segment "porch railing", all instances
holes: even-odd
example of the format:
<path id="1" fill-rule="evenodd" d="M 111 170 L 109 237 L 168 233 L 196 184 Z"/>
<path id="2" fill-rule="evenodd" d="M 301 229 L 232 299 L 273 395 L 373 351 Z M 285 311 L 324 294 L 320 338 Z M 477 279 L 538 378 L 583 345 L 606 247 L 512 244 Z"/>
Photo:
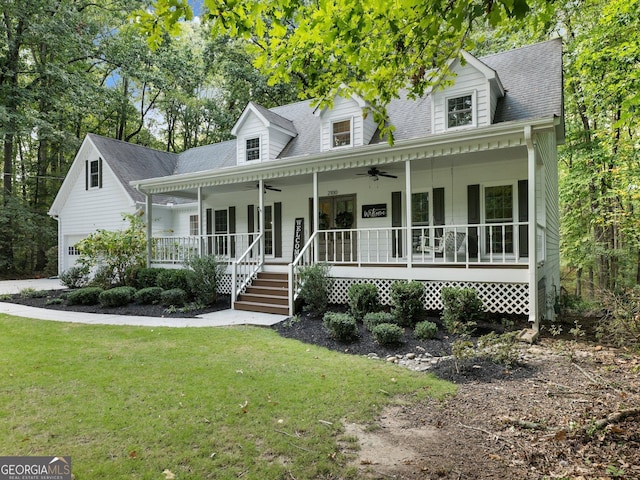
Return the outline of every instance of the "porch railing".
<path id="1" fill-rule="evenodd" d="M 314 232 L 294 260 L 289 264 L 288 281 L 289 314 L 293 315 L 295 311 L 294 307 L 300 291 L 301 282 L 300 273 L 303 268 L 312 265 L 314 262 L 315 255 L 314 255 L 316 240 L 318 237 L 318 232 Z"/>
<path id="2" fill-rule="evenodd" d="M 253 233 L 237 233 L 233 234 L 220 234 L 197 236 L 170 236 L 152 237 L 152 263 L 171 264 L 183 264 L 193 257 L 200 255 L 214 255 L 231 263 L 239 255 L 246 251 L 257 234 Z"/>
<path id="3" fill-rule="evenodd" d="M 256 237 L 244 252 L 236 261 L 232 262 L 232 275 L 231 297 L 232 306 L 239 294 L 242 293 L 247 286 L 262 267 L 263 263 L 263 257 L 260 253 L 262 234 L 252 235 Z"/>

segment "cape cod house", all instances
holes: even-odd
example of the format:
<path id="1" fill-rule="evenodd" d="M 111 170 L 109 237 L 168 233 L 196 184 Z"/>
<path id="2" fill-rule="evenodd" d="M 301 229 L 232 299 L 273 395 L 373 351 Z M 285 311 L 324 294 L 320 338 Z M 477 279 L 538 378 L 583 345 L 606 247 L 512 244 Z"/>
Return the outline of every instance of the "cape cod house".
<path id="1" fill-rule="evenodd" d="M 235 140 L 200 147 L 175 155 L 88 134 L 49 213 L 59 220 L 59 270 L 73 266 L 76 242 L 98 228 L 119 229 L 122 212 L 146 211 L 149 265 L 176 266 L 192 255 L 216 254 L 228 261 L 228 274 L 221 289 L 233 296 L 234 308 L 293 313 L 300 267 L 326 261 L 335 280 L 331 301 L 343 303 L 352 282 L 374 282 L 387 302 L 391 283 L 399 279 L 414 279 L 426 283 L 426 308 L 441 309 L 440 291 L 443 286 L 468 286 L 477 289 L 488 311 L 527 315 L 532 322 L 553 315 L 553 297 L 559 286 L 559 242 L 557 146 L 564 138 L 561 40 L 553 40 L 477 59 L 466 53 L 453 62 L 454 84 L 415 100 L 402 97 L 389 104 L 389 118 L 395 129 L 393 146 L 380 137 L 371 116 L 363 115 L 364 102 L 356 96 L 335 99 L 333 109 L 313 109 L 308 101 L 267 109 L 250 102 L 233 128 Z"/>

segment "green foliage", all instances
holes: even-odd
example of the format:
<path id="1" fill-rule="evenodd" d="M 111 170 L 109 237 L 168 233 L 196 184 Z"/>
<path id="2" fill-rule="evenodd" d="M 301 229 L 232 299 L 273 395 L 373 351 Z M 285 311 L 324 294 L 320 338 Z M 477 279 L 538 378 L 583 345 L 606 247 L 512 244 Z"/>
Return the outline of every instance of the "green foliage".
<path id="1" fill-rule="evenodd" d="M 120 286 L 102 292 L 99 296 L 99 301 L 102 307 L 117 307 L 126 305 L 133 302 L 136 292 L 135 288 L 127 286 Z"/>
<path id="2" fill-rule="evenodd" d="M 78 266 L 74 266 L 66 270 L 60 274 L 60 278 L 61 284 L 69 288 L 81 288 L 86 286 L 89 284 L 90 278 L 87 268 Z"/>
<path id="3" fill-rule="evenodd" d="M 20 291 L 20 296 L 23 298 L 43 298 L 47 296 L 49 292 L 42 290 L 37 290 L 33 288 L 25 288 Z"/>
<path id="4" fill-rule="evenodd" d="M 187 267 L 191 269 L 192 274 L 187 277 L 190 291 L 197 301 L 205 305 L 213 304 L 216 302 L 218 285 L 226 270 L 226 263 L 211 255 L 200 257 L 194 257 L 187 262 Z"/>
<path id="5" fill-rule="evenodd" d="M 326 264 L 318 263 L 301 269 L 299 275 L 300 290 L 299 296 L 305 303 L 303 309 L 317 316 L 323 315 L 326 312 L 329 301 L 329 297 L 334 281 L 329 275 L 330 266 Z"/>
<path id="6" fill-rule="evenodd" d="M 185 305 L 188 300 L 188 296 L 184 289 L 178 288 L 173 288 L 171 289 L 165 290 L 161 293 L 160 298 L 161 304 L 167 306 L 179 307 Z"/>
<path id="7" fill-rule="evenodd" d="M 158 286 L 158 275 L 166 270 L 162 268 L 152 268 L 144 267 L 136 270 L 134 275 L 135 279 L 135 286 L 139 289 L 144 289 L 150 287 L 154 287 Z"/>
<path id="8" fill-rule="evenodd" d="M 60 297 L 55 297 L 57 298 L 52 298 L 48 300 L 47 299 L 46 305 L 60 305 L 64 304 L 64 299 Z"/>
<path id="9" fill-rule="evenodd" d="M 599 338 L 612 343 L 617 346 L 635 349 L 640 349 L 640 285 L 630 289 L 626 289 L 618 292 L 604 291 L 600 294 L 601 301 L 606 313 L 600 320 L 597 327 L 597 334 Z"/>
<path id="10" fill-rule="evenodd" d="M 80 253 L 78 264 L 86 268 L 93 268 L 104 267 L 106 271 L 111 272 L 116 284 L 121 285 L 126 284 L 127 273 L 130 269 L 143 267 L 146 262 L 146 238 L 145 227 L 141 216 L 124 214 L 122 219 L 128 222 L 128 227 L 121 231 L 98 230 L 79 242 L 77 246 Z"/>
<path id="11" fill-rule="evenodd" d="M 161 295 L 164 290 L 160 287 L 147 287 L 139 290 L 135 293 L 135 302 L 142 304 L 157 304 L 161 302 Z"/>
<path id="12" fill-rule="evenodd" d="M 366 314 L 378 311 L 380 307 L 379 293 L 376 285 L 369 283 L 355 283 L 350 286 L 348 290 L 348 302 L 351 314 L 356 320 L 362 320 Z"/>
<path id="13" fill-rule="evenodd" d="M 419 322 L 415 325 L 414 332 L 415 337 L 421 340 L 426 340 L 434 338 L 437 334 L 438 328 L 436 324 L 432 322 L 428 321 Z"/>
<path id="14" fill-rule="evenodd" d="M 460 373 L 461 369 L 465 367 L 468 362 L 476 357 L 477 353 L 473 343 L 465 337 L 454 341 L 451 345 L 455 368 L 457 373 Z"/>
<path id="15" fill-rule="evenodd" d="M 424 284 L 418 281 L 413 281 L 407 282 L 401 281 L 392 283 L 390 294 L 392 302 L 392 312 L 397 320 L 398 324 L 405 326 L 410 326 L 414 325 L 419 317 L 424 311 L 424 301 L 426 293 Z"/>
<path id="16" fill-rule="evenodd" d="M 375 326 L 371 331 L 373 337 L 380 345 L 389 346 L 397 345 L 403 342 L 404 329 L 398 325 L 393 323 L 382 323 Z"/>
<path id="17" fill-rule="evenodd" d="M 184 269 L 164 269 L 158 273 L 157 280 L 157 285 L 165 290 L 177 289 L 181 289 L 188 295 L 190 291 L 190 277 L 194 274 L 190 270 Z"/>
<path id="18" fill-rule="evenodd" d="M 323 324 L 333 338 L 342 342 L 350 342 L 354 340 L 358 337 L 358 330 L 356 320 L 350 315 L 342 313 L 328 312 L 323 317 Z"/>
<path id="19" fill-rule="evenodd" d="M 110 266 L 102 265 L 97 268 L 90 281 L 88 285 L 98 287 L 105 289 L 109 289 L 117 285 L 118 281 L 116 278 L 115 273 Z"/>
<path id="20" fill-rule="evenodd" d="M 366 328 L 370 331 L 376 326 L 383 323 L 396 323 L 395 318 L 392 314 L 385 312 L 371 312 L 364 315 L 363 319 L 363 323 Z"/>
<path id="21" fill-rule="evenodd" d="M 444 307 L 442 315 L 442 320 L 446 329 L 450 333 L 460 335 L 469 335 L 473 332 L 476 321 L 483 314 L 483 304 L 474 288 L 462 288 L 444 287 L 441 292 L 441 296 Z"/>
<path id="22" fill-rule="evenodd" d="M 99 287 L 85 287 L 78 290 L 73 291 L 69 292 L 66 299 L 69 305 L 95 305 L 99 303 L 99 299 L 100 295 L 104 290 Z"/>
<path id="23" fill-rule="evenodd" d="M 508 368 L 518 364 L 520 356 L 517 346 L 517 332 L 510 332 L 499 335 L 493 332 L 483 336 L 478 339 L 478 355 L 488 358 L 493 362 L 504 366 Z"/>

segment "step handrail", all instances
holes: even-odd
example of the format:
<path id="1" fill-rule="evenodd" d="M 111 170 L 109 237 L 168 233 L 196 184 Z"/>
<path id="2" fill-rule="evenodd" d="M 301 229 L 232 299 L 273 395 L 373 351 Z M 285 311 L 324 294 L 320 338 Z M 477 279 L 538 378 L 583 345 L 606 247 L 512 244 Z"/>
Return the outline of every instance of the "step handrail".
<path id="1" fill-rule="evenodd" d="M 315 247 L 318 231 L 315 231 L 311 236 L 292 263 L 289 264 L 288 287 L 289 311 L 290 316 L 294 316 L 295 301 L 300 293 L 300 284 L 299 273 L 301 268 L 308 265 L 313 264 L 315 256 Z M 308 260 L 305 262 L 305 257 Z"/>
<path id="2" fill-rule="evenodd" d="M 232 263 L 232 269 L 231 302 L 233 306 L 239 294 L 246 288 L 253 278 L 262 267 L 264 261 L 260 251 L 261 240 L 264 233 L 259 233 L 247 249 L 237 260 Z M 257 251 L 254 255 L 250 255 L 257 246 Z"/>

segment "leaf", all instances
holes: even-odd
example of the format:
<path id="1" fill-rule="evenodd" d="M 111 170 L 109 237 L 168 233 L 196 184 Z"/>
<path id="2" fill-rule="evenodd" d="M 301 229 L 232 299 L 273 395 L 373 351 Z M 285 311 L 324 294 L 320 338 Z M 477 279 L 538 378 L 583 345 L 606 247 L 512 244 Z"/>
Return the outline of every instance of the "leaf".
<path id="1" fill-rule="evenodd" d="M 563 441 L 566 439 L 567 433 L 565 430 L 558 430 L 553 437 L 553 440 L 556 441 Z"/>
<path id="2" fill-rule="evenodd" d="M 162 472 L 165 476 L 165 480 L 174 480 L 175 478 L 175 474 L 169 470 L 167 469 L 166 469 Z"/>
<path id="3" fill-rule="evenodd" d="M 133 459 L 136 458 L 137 458 L 137 451 L 135 450 L 133 450 L 129 452 L 128 457 Z"/>

